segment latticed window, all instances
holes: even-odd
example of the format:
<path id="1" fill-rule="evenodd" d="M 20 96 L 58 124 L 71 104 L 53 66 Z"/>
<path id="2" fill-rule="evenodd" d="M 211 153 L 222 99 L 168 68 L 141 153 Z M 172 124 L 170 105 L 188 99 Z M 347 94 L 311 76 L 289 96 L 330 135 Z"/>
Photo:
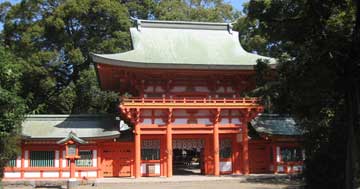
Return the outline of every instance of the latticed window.
<path id="1" fill-rule="evenodd" d="M 291 147 L 293 148 L 286 147 L 288 148 L 281 148 L 281 157 L 282 161 L 286 162 L 297 161 L 301 161 L 302 159 L 302 152 L 301 148 L 297 148 Z"/>
<path id="2" fill-rule="evenodd" d="M 8 161 L 7 166 L 10 167 L 16 167 L 16 159 L 12 159 Z"/>
<path id="3" fill-rule="evenodd" d="M 142 141 L 141 152 L 141 159 L 144 160 L 160 160 L 160 140 L 144 140 Z"/>
<path id="4" fill-rule="evenodd" d="M 54 151 L 30 151 L 30 167 L 54 167 L 55 153 Z"/>
<path id="5" fill-rule="evenodd" d="M 222 139 L 224 140 L 220 140 L 220 158 L 231 158 L 232 152 L 231 144 L 231 140 L 229 139 Z"/>
<path id="6" fill-rule="evenodd" d="M 75 160 L 76 166 L 81 167 L 92 167 L 93 163 L 92 161 L 93 155 L 92 150 L 83 150 L 79 151 L 79 153 L 80 159 Z"/>

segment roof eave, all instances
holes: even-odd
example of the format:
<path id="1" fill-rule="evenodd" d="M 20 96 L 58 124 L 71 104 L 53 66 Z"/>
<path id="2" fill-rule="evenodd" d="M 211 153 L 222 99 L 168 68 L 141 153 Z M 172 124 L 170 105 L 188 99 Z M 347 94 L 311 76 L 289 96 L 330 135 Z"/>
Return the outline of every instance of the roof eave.
<path id="1" fill-rule="evenodd" d="M 116 60 L 104 57 L 100 55 L 92 53 L 91 55 L 94 62 L 100 64 L 106 64 L 115 66 L 119 66 L 137 68 L 145 68 L 166 69 L 183 69 L 212 70 L 254 70 L 254 65 L 233 65 L 227 64 L 229 65 L 209 64 L 199 64 L 177 63 L 154 63 L 136 62 L 132 62 L 124 60 Z"/>
<path id="2" fill-rule="evenodd" d="M 57 141 L 63 139 L 63 137 L 34 137 L 23 135 L 22 138 L 24 140 L 40 141 L 43 140 L 49 140 L 53 141 L 51 140 Z M 110 139 L 119 138 L 120 136 L 120 134 L 115 134 L 113 135 L 100 136 L 86 137 L 81 137 L 82 139 L 87 140 L 99 140 Z"/>

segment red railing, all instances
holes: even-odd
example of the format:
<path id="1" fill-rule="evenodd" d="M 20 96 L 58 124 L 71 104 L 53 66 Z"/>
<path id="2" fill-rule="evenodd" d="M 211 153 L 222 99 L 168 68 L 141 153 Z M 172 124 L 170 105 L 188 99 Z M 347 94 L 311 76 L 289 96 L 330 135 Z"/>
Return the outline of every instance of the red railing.
<path id="1" fill-rule="evenodd" d="M 259 98 L 222 98 L 224 99 L 216 98 L 167 98 L 125 98 L 121 99 L 122 103 L 140 103 L 144 104 L 151 103 L 157 103 L 155 104 L 161 103 L 168 104 L 166 103 L 179 104 L 186 104 L 190 103 L 197 104 L 210 104 L 208 103 L 215 104 L 226 104 L 230 103 L 253 104 L 257 104 L 260 102 Z"/>

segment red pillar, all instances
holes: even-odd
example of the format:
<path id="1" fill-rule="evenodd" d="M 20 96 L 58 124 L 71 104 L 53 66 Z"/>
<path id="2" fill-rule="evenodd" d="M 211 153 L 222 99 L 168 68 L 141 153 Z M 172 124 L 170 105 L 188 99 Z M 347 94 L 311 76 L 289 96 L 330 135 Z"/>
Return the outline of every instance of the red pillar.
<path id="1" fill-rule="evenodd" d="M 70 160 L 70 178 L 75 178 L 75 160 L 76 159 L 72 158 Z"/>
<path id="2" fill-rule="evenodd" d="M 166 139 L 167 145 L 166 144 L 167 150 L 167 176 L 170 177 L 173 175 L 172 164 L 173 157 L 172 152 L 173 154 L 172 148 L 173 150 L 172 143 L 172 127 L 170 123 L 168 126 L 167 124 L 167 141 Z"/>
<path id="3" fill-rule="evenodd" d="M 273 159 L 273 173 L 277 174 L 277 152 L 276 145 L 274 144 L 272 144 L 272 149 L 273 157 L 272 155 Z"/>
<path id="4" fill-rule="evenodd" d="M 219 130 L 217 122 L 214 126 L 213 138 L 214 144 L 214 174 L 215 176 L 219 176 L 220 174 L 220 170 L 219 165 L 220 165 L 219 148 Z"/>
<path id="5" fill-rule="evenodd" d="M 233 157 L 234 171 L 233 173 L 236 174 L 241 174 L 241 170 L 240 163 L 241 165 L 240 158 L 241 158 L 240 155 L 240 146 L 238 142 L 237 141 L 237 135 L 234 135 L 232 145 L 232 150 L 234 153 Z"/>
<path id="6" fill-rule="evenodd" d="M 135 178 L 137 178 L 141 177 L 141 142 L 140 127 L 141 126 L 137 125 L 135 127 Z"/>
<path id="7" fill-rule="evenodd" d="M 249 167 L 248 150 L 248 134 L 247 121 L 244 121 L 242 129 L 242 158 L 243 174 L 249 174 Z M 247 120 L 246 118 L 245 120 Z"/>
<path id="8" fill-rule="evenodd" d="M 167 145 L 166 143 L 167 157 L 167 176 L 170 177 L 173 175 L 172 165 L 173 161 L 173 155 L 172 138 L 172 124 L 171 126 L 172 120 L 172 109 L 169 109 L 168 119 L 167 130 L 166 135 L 167 135 L 166 139 Z"/>

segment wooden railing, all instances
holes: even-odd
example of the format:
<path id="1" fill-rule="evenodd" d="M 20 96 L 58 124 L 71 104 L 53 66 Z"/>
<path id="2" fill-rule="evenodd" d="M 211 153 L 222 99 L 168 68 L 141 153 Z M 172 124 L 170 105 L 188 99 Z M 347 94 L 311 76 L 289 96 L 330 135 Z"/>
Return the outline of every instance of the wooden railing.
<path id="1" fill-rule="evenodd" d="M 235 104 L 257 104 L 260 102 L 259 98 L 222 98 L 224 99 L 216 98 L 166 98 L 125 98 L 121 100 L 123 104 L 129 104 L 127 103 L 136 104 L 146 104 L 150 103 L 157 104 Z"/>

